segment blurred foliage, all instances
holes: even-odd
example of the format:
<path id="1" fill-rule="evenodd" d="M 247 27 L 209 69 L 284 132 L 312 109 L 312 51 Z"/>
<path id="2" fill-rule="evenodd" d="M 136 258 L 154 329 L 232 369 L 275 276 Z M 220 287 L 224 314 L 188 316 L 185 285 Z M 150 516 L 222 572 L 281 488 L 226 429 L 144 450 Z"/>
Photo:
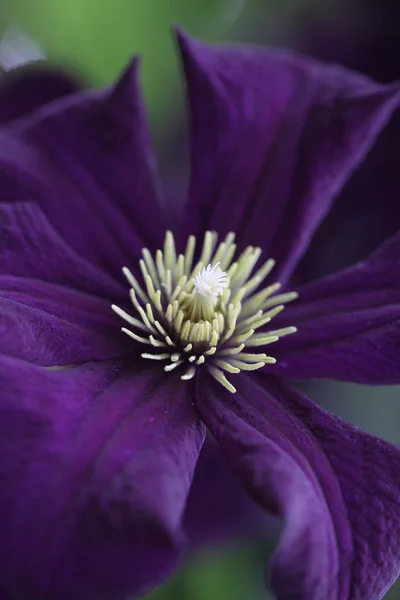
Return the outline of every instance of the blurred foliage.
<path id="1" fill-rule="evenodd" d="M 263 566 L 253 547 L 242 547 L 240 548 L 215 550 L 202 553 L 195 559 L 185 565 L 172 580 L 163 585 L 142 599 L 145 600 L 271 600 L 270 596 L 262 584 L 263 580 Z"/>
<path id="2" fill-rule="evenodd" d="M 114 79 L 118 73 L 134 54 L 142 55 L 141 75 L 146 102 L 155 126 L 159 127 L 167 121 L 168 113 L 176 109 L 176 102 L 179 97 L 179 77 L 171 27 L 176 23 L 192 34 L 210 39 L 219 37 L 241 10 L 242 0 L 198 0 L 191 2 L 179 0 L 69 0 L 63 3 L 59 0 L 8 0 L 8 20 L 19 25 L 41 44 L 50 59 L 74 71 L 91 85 L 103 85 Z"/>

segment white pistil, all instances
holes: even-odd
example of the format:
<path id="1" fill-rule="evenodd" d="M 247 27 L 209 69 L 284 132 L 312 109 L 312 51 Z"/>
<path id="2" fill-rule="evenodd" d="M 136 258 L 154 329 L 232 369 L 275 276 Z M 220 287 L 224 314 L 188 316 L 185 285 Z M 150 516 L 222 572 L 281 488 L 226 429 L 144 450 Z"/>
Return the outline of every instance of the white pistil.
<path id="1" fill-rule="evenodd" d="M 267 331 L 266 326 L 284 308 L 286 303 L 298 298 L 295 292 L 276 293 L 280 288 L 280 283 L 273 283 L 260 290 L 261 285 L 273 268 L 274 262 L 271 258 L 253 274 L 253 270 L 261 254 L 261 249 L 250 246 L 232 263 L 236 251 L 235 236 L 230 232 L 219 245 L 217 233 L 209 231 L 205 233 L 199 260 L 194 264 L 196 241 L 193 235 L 189 237 L 184 254 L 177 254 L 173 234 L 167 231 L 163 250 L 158 250 L 153 257 L 147 248 L 142 251 L 143 257 L 139 264 L 143 281 L 142 285 L 126 266 L 122 270 L 130 285 L 130 296 L 135 316 L 114 305 L 112 309 L 130 327 L 121 330 L 137 343 L 149 346 L 152 351 L 142 353 L 143 358 L 158 361 L 168 361 L 163 370 L 169 372 L 183 365 L 186 369 L 181 376 L 181 380 L 191 380 L 195 375 L 196 369 L 203 365 L 216 380 L 232 393 L 237 391 L 226 378 L 224 372 L 233 374 L 257 369 L 275 362 L 275 358 L 263 353 L 252 353 L 253 348 L 270 344 L 296 331 L 295 326 Z"/>
<path id="2" fill-rule="evenodd" d="M 208 297 L 215 298 L 221 294 L 226 287 L 228 287 L 229 281 L 226 273 L 220 267 L 220 262 L 218 262 L 213 266 L 210 264 L 194 277 L 194 286 L 198 294 Z"/>

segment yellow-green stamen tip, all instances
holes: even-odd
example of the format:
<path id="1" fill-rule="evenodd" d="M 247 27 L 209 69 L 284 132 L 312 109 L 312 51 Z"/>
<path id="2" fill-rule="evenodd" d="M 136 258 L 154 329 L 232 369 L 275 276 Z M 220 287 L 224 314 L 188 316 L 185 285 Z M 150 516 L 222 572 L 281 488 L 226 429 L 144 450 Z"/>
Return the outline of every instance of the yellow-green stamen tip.
<path id="1" fill-rule="evenodd" d="M 285 304 L 297 298 L 297 293 L 291 292 L 275 295 L 281 286 L 277 282 L 260 290 L 260 286 L 274 267 L 274 261 L 270 259 L 252 275 L 253 269 L 261 254 L 260 248 L 250 246 L 233 262 L 236 248 L 235 236 L 232 232 L 217 246 L 218 236 L 216 232 L 206 231 L 198 262 L 193 266 L 196 242 L 194 236 L 189 237 L 185 252 L 177 256 L 173 234 L 168 231 L 165 238 L 164 249 L 156 251 L 154 259 L 148 249 L 143 249 L 140 267 L 143 280 L 141 285 L 127 266 L 122 269 L 131 287 L 130 296 L 135 313 L 135 317 L 113 304 L 112 308 L 130 327 L 121 329 L 136 342 L 149 346 L 148 351 L 141 354 L 143 358 L 158 361 L 168 361 L 164 368 L 167 373 L 183 365 L 182 380 L 191 380 L 199 367 L 206 368 L 214 378 L 232 393 L 236 391 L 223 372 L 234 374 L 244 370 L 254 370 L 275 362 L 274 358 L 263 353 L 247 352 L 250 348 L 269 345 L 286 335 L 296 332 L 295 326 L 267 331 L 265 327 L 283 308 Z M 263 327 L 262 332 L 255 332 Z"/>

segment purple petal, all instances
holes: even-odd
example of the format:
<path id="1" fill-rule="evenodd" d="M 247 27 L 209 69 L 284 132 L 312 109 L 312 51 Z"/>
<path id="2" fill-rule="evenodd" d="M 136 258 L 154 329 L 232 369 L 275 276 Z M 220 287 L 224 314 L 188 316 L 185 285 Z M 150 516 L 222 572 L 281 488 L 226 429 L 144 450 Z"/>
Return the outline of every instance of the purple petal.
<path id="1" fill-rule="evenodd" d="M 41 209 L 35 203 L 29 202 L 6 204 L 0 203 L 0 275 L 12 275 L 37 279 L 48 282 L 62 285 L 108 299 L 114 302 L 125 300 L 127 296 L 127 288 L 83 258 L 64 241 L 51 225 Z"/>
<path id="2" fill-rule="evenodd" d="M 39 207 L 32 203 L 15 203 L 11 204 L 0 204 L 0 238 L 2 242 L 0 249 L 0 331 L 2 353 L 25 359 L 45 366 L 65 365 L 93 360 L 102 360 L 124 355 L 134 350 L 134 345 L 120 330 L 123 322 L 112 312 L 111 304 L 116 303 L 123 307 L 128 299 L 127 289 L 73 251 L 53 229 Z"/>
<path id="3" fill-rule="evenodd" d="M 155 184 L 153 158 L 150 148 L 143 110 L 137 87 L 135 62 L 113 88 L 105 91 L 76 94 L 45 107 L 26 120 L 16 122 L 0 137 L 1 201 L 37 201 L 56 230 L 76 252 L 113 275 L 120 275 L 122 266 L 135 264 L 142 245 L 158 246 L 165 231 L 165 225 Z"/>
<path id="4" fill-rule="evenodd" d="M 282 317 L 275 319 L 278 327 L 291 323 L 299 328 L 297 333 L 277 343 L 275 355 L 279 361 L 273 366 L 274 372 L 293 379 L 326 377 L 368 384 L 400 384 L 399 354 L 400 350 L 400 232 L 386 242 L 366 260 L 333 275 L 316 281 L 299 289 L 299 299 L 283 311 Z"/>
<path id="5" fill-rule="evenodd" d="M 12 70 L 2 74 L 0 85 L 0 123 L 5 123 L 21 117 L 38 108 L 53 101 L 78 91 L 80 86 L 69 76 L 61 71 L 57 71 L 44 61 L 36 64 L 33 68 L 20 68 Z"/>
<path id="6" fill-rule="evenodd" d="M 304 252 L 314 231 L 329 209 L 333 200 L 352 171 L 360 162 L 400 101 L 399 86 L 378 85 L 367 78 L 336 66 L 325 65 L 290 53 L 269 51 L 252 47 L 211 47 L 179 35 L 186 75 L 191 114 L 192 175 L 189 200 L 187 229 L 198 234 L 205 229 L 216 229 L 221 235 L 231 230 L 236 232 L 241 246 L 258 244 L 277 262 L 280 279 L 286 279 Z"/>
<path id="7" fill-rule="evenodd" d="M 111 362 L 53 372 L 14 359 L 2 358 L 0 362 L 0 452 L 2 459 L 0 463 L 0 577 L 4 590 L 12 596 L 48 600 L 122 600 L 130 594 L 139 594 L 163 578 L 175 564 L 182 549 L 181 521 L 198 454 L 204 439 L 204 427 L 193 409 L 191 398 L 192 386 L 183 385 L 172 373 L 167 376 L 152 369 L 133 370 Z"/>
<path id="8" fill-rule="evenodd" d="M 37 280 L 0 275 L 0 327 L 1 353 L 46 366 L 62 365 L 114 358 L 131 353 L 135 348 L 131 340 L 121 332 L 121 322 L 112 310 L 109 302 L 84 293 L 72 290 L 68 287 L 46 283 Z"/>
<path id="9" fill-rule="evenodd" d="M 195 549 L 204 546 L 228 540 L 270 533 L 276 529 L 276 522 L 259 507 L 244 491 L 225 460 L 218 445 L 213 440 L 208 439 L 202 448 L 196 470 L 185 513 L 184 528 Z"/>
<path id="10" fill-rule="evenodd" d="M 400 539 L 399 532 L 400 510 L 400 449 L 365 433 L 324 411 L 293 389 L 267 376 L 240 376 L 239 392 L 232 396 L 216 383 L 208 382 L 199 389 L 197 407 L 203 419 L 214 435 L 249 493 L 267 510 L 273 511 L 282 517 L 285 525 L 271 565 L 270 582 L 278 600 L 347 600 L 351 599 L 379 600 L 398 575 L 400 567 Z"/>

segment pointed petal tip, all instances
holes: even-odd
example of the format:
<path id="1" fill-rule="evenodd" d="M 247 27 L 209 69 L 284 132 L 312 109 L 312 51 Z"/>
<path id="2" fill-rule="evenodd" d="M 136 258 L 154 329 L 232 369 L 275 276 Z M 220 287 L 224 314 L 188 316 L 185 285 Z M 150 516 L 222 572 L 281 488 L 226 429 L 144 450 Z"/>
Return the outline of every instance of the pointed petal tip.
<path id="1" fill-rule="evenodd" d="M 178 49 L 179 53 L 184 64 L 186 60 L 190 59 L 193 61 L 194 57 L 198 58 L 197 48 L 203 45 L 201 41 L 191 36 L 183 30 L 180 25 L 175 25 L 172 29 L 174 34 Z"/>
<path id="2" fill-rule="evenodd" d="M 118 90 L 135 87 L 135 90 L 138 86 L 138 75 L 141 61 L 141 57 L 135 54 L 124 67 L 114 81 L 114 83 L 111 87 L 111 95 Z"/>
<path id="3" fill-rule="evenodd" d="M 184 45 L 188 43 L 189 41 L 189 37 L 184 31 L 180 25 L 176 24 L 174 24 L 171 29 L 172 29 L 173 34 L 177 41 L 179 45 Z"/>

